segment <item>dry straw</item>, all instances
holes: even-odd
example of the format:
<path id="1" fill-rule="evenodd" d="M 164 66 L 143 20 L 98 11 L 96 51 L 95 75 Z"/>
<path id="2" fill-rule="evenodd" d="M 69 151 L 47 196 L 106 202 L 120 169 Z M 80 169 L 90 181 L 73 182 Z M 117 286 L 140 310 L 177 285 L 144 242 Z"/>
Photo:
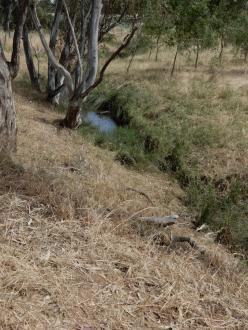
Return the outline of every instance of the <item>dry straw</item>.
<path id="1" fill-rule="evenodd" d="M 21 96 L 22 89 L 18 89 L 15 96 L 18 114 L 18 152 L 13 160 L 0 161 L 0 329 L 25 329 L 29 330 L 60 329 L 70 330 L 111 329 L 248 329 L 248 276 L 236 259 L 221 247 L 205 240 L 203 234 L 192 232 L 186 220 L 185 211 L 180 201 L 183 195 L 179 187 L 166 176 L 132 172 L 114 163 L 111 155 L 94 148 L 75 134 L 65 130 L 59 131 L 52 123 L 59 116 L 49 111 L 46 104 L 38 103 L 29 96 Z M 177 225 L 169 228 L 162 228 L 138 222 L 138 217 L 158 216 L 178 213 L 182 217 Z M 204 255 L 185 243 L 175 245 L 172 250 L 167 247 L 174 235 L 190 235 L 205 251 Z M 150 199 L 134 190 L 143 191 Z"/>

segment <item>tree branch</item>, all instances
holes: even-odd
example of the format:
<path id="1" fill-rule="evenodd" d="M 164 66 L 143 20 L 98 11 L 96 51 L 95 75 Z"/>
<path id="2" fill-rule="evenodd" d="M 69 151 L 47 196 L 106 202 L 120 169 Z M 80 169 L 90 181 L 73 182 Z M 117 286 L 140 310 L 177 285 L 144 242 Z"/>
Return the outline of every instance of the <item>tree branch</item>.
<path id="1" fill-rule="evenodd" d="M 66 15 L 67 19 L 71 32 L 75 47 L 76 53 L 77 54 L 78 62 L 80 70 L 79 76 L 80 78 L 80 83 L 82 79 L 83 69 L 82 61 L 81 57 L 77 40 L 74 28 L 71 20 L 70 17 L 67 5 L 65 1 L 66 0 L 62 0 Z"/>
<path id="2" fill-rule="evenodd" d="M 99 42 L 101 42 L 103 38 L 103 37 L 118 25 L 121 21 L 125 15 L 127 11 L 128 7 L 126 3 L 125 6 L 121 14 L 119 16 L 117 20 L 108 26 L 106 28 L 106 25 L 104 30 L 104 24 L 102 24 L 101 29 L 100 27 Z"/>
<path id="3" fill-rule="evenodd" d="M 36 29 L 39 34 L 42 44 L 52 65 L 64 76 L 67 87 L 70 95 L 73 95 L 74 89 L 73 79 L 72 79 L 71 75 L 68 70 L 65 69 L 57 60 L 55 56 L 49 47 L 44 34 L 37 14 L 36 5 L 33 3 L 30 7 L 33 21 Z"/>
<path id="4" fill-rule="evenodd" d="M 130 34 L 125 37 L 123 42 L 120 46 L 110 57 L 105 63 L 102 68 L 101 70 L 98 78 L 90 87 L 80 94 L 77 93 L 80 91 L 80 85 L 79 87 L 75 93 L 73 97 L 73 98 L 77 98 L 79 97 L 83 99 L 94 89 L 103 81 L 105 72 L 110 64 L 122 51 L 124 49 L 128 46 L 135 34 L 138 28 L 136 27 L 134 27 L 131 32 Z"/>

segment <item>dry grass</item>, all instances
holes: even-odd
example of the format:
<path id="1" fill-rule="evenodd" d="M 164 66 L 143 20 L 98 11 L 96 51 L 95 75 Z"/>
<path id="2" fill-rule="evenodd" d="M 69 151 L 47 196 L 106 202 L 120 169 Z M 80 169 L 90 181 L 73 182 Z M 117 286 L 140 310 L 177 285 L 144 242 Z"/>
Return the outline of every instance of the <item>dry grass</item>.
<path id="1" fill-rule="evenodd" d="M 210 242 L 203 236 L 192 231 L 187 220 L 187 213 L 181 202 L 183 193 L 175 182 L 165 175 L 141 173 L 130 171 L 113 162 L 113 155 L 95 148 L 73 132 L 57 129 L 53 121 L 59 117 L 45 102 L 37 102 L 32 96 L 24 96 L 20 85 L 15 94 L 18 117 L 18 152 L 12 161 L 2 159 L 0 167 L 0 226 L 1 230 L 0 251 L 0 329 L 64 329 L 68 330 L 117 329 L 246 329 L 248 325 L 248 275 L 237 260 L 223 248 Z M 181 214 L 181 221 L 176 227 L 165 229 L 141 225 L 137 219 L 140 215 L 157 215 L 176 213 Z M 193 237 L 206 251 L 203 255 L 186 245 L 179 245 L 171 251 L 168 247 L 172 236 L 181 234 Z M 153 205 L 143 196 L 127 189 L 131 187 L 147 193 L 152 201 Z M 157 245 L 153 238 L 159 235 L 164 236 L 164 245 Z"/>
<path id="2" fill-rule="evenodd" d="M 146 214 L 160 212 L 180 212 L 179 198 L 180 190 L 163 177 L 157 178 L 130 172 L 112 163 L 110 159 L 79 140 L 77 136 L 65 131 L 58 132 L 52 124 L 55 116 L 39 105 L 33 106 L 24 98 L 16 95 L 19 117 L 19 150 L 16 159 L 25 168 L 9 163 L 1 165 L 1 217 L 2 238 L 0 246 L 1 252 L 1 313 L 1 328 L 6 329 L 145 329 L 163 329 L 170 326 L 180 329 L 220 328 L 229 329 L 244 329 L 248 323 L 246 282 L 248 277 L 243 271 L 237 272 L 237 262 L 223 250 L 198 238 L 207 249 L 206 255 L 202 256 L 191 249 L 170 251 L 165 247 L 157 247 L 151 238 L 161 230 L 138 227 L 129 219 L 135 219 L 135 214 Z M 124 186 L 133 186 L 148 192 L 155 205 L 167 205 L 165 210 L 153 209 L 141 196 L 131 195 L 124 190 Z M 186 224 L 182 224 L 172 231 L 193 235 Z M 168 231 L 162 230 L 163 234 L 170 235 Z M 72 174 L 72 168 L 78 169 Z"/>

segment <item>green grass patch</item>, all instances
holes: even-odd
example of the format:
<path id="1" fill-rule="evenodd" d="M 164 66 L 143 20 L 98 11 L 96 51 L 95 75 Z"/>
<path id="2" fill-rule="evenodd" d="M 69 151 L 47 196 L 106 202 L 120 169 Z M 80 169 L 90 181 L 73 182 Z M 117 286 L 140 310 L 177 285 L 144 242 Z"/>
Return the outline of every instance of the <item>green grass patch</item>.
<path id="1" fill-rule="evenodd" d="M 247 219 L 248 215 L 248 197 L 247 178 L 237 177 L 226 177 L 221 180 L 215 181 L 211 181 L 207 183 L 200 180 L 196 180 L 190 181 L 189 185 L 186 189 L 187 195 L 187 204 L 192 211 L 196 213 L 196 225 L 199 226 L 203 224 L 207 224 L 215 230 L 222 230 L 218 238 L 219 242 L 227 244 L 231 249 L 235 250 L 239 249 L 248 252 L 248 223 Z"/>
<path id="2" fill-rule="evenodd" d="M 202 175 L 202 165 L 198 159 L 210 150 L 229 146 L 229 143 L 243 148 L 247 147 L 245 136 L 247 109 L 240 101 L 237 95 L 228 89 L 218 90 L 214 83 L 194 81 L 186 90 L 181 91 L 173 80 L 161 89 L 160 99 L 154 97 L 151 90 L 136 85 L 126 84 L 117 86 L 106 83 L 92 93 L 84 105 L 86 111 L 96 111 L 100 113 L 107 113 L 119 126 L 113 134 L 106 135 L 88 125 L 84 125 L 80 128 L 80 132 L 98 146 L 114 153 L 114 159 L 124 165 L 132 168 L 146 170 L 154 170 L 169 173 L 176 178 L 186 192 L 186 203 L 196 217 L 197 226 L 207 222 L 214 230 L 222 230 L 222 236 L 217 239 L 222 242 L 228 244 L 231 248 L 248 250 L 248 206 L 248 191 L 246 187 L 244 178 L 235 177 L 227 178 L 211 179 L 211 172 L 209 176 Z M 238 110 L 239 116 L 235 116 Z"/>

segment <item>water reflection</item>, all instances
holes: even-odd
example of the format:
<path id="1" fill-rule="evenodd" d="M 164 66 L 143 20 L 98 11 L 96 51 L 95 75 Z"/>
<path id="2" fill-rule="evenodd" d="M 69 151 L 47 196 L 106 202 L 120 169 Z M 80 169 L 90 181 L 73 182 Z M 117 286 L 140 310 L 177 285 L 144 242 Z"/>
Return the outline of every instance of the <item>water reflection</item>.
<path id="1" fill-rule="evenodd" d="M 87 123 L 99 129 L 99 131 L 103 133 L 108 134 L 112 133 L 117 127 L 116 123 L 110 118 L 105 116 L 102 116 L 96 113 L 97 112 L 90 111 L 85 115 L 83 119 L 85 123 Z"/>

